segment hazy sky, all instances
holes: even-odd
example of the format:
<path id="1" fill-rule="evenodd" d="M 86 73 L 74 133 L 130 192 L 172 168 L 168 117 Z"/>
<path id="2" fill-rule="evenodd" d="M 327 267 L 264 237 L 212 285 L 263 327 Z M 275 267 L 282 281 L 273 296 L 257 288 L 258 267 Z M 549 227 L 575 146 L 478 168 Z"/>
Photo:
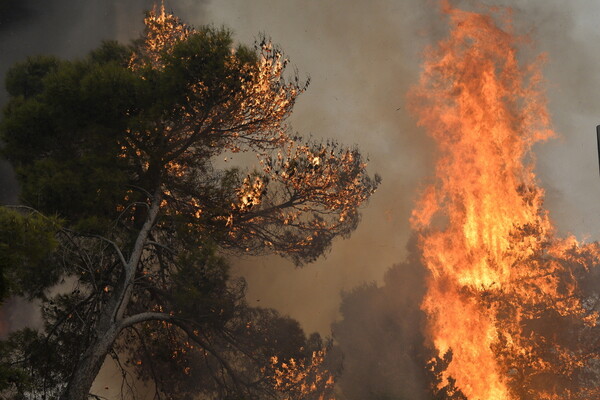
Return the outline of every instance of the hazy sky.
<path id="1" fill-rule="evenodd" d="M 405 109 L 405 94 L 418 78 L 421 51 L 444 36 L 446 27 L 444 19 L 438 15 L 434 1 L 418 0 L 363 1 L 355 0 L 168 0 L 165 4 L 192 25 L 211 23 L 232 28 L 238 41 L 250 44 L 261 33 L 265 33 L 281 46 L 301 76 L 311 76 L 310 89 L 300 97 L 291 120 L 293 128 L 302 134 L 335 139 L 350 146 L 356 144 L 371 160 L 368 170 L 382 174 L 383 184 L 363 212 L 363 221 L 349 240 L 337 240 L 327 257 L 299 270 L 278 257 L 232 261 L 238 271 L 248 278 L 249 285 L 248 301 L 252 304 L 274 307 L 300 321 L 307 331 L 329 332 L 329 326 L 338 316 L 340 293 L 368 281 L 380 282 L 386 269 L 406 257 L 405 245 L 410 235 L 408 219 L 419 189 L 432 171 L 435 149 Z M 600 2 L 593 0 L 522 0 L 518 1 L 484 1 L 490 5 L 513 5 L 516 31 L 530 34 L 532 42 L 522 53 L 525 59 L 544 51 L 548 55 L 544 70 L 550 109 L 558 138 L 536 147 L 540 182 L 547 192 L 547 205 L 561 235 L 571 232 L 590 241 L 600 238 L 600 181 L 594 128 L 600 120 Z M 128 39 L 140 32 L 143 9 L 152 3 L 147 0 L 123 1 L 114 0 L 60 1 L 46 2 L 30 0 L 37 8 L 38 16 L 0 32 L 0 74 L 4 74 L 8 65 L 30 53 L 52 53 L 67 57 L 83 54 L 104 38 Z M 473 6 L 472 0 L 454 3 Z"/>

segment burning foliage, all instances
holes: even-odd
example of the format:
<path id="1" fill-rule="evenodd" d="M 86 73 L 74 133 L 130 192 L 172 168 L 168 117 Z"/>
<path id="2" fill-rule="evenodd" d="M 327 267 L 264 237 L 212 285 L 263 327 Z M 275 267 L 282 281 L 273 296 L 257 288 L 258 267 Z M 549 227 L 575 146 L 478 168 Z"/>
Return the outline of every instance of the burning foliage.
<path id="1" fill-rule="evenodd" d="M 427 339 L 439 354 L 430 367 L 444 363 L 438 389 L 448 388 L 447 398 L 492 399 L 589 399 L 600 397 L 598 386 L 599 332 L 597 326 L 598 308 L 591 305 L 579 284 L 600 261 L 598 244 L 581 244 L 573 238 L 558 239 L 543 204 L 543 190 L 536 184 L 531 146 L 552 136 L 541 85 L 538 60 L 523 67 L 518 62 L 517 46 L 525 40 L 511 33 L 509 13 L 503 13 L 503 27 L 497 25 L 491 15 L 459 10 L 443 1 L 443 10 L 451 22 L 450 37 L 428 51 L 420 82 L 410 94 L 412 108 L 420 123 L 436 141 L 439 149 L 435 183 L 425 189 L 412 217 L 412 225 L 418 233 L 423 262 L 429 271 L 427 291 L 421 307 L 427 314 Z"/>
<path id="2" fill-rule="evenodd" d="M 276 357 L 271 357 L 271 363 L 274 370 L 273 378 L 275 382 L 274 386 L 277 391 L 282 393 L 286 400 L 336 400 L 333 394 L 334 384 L 334 377 L 329 371 L 323 368 L 326 354 L 325 350 L 313 351 L 311 358 L 303 361 L 292 358 L 286 361 L 281 361 Z"/>

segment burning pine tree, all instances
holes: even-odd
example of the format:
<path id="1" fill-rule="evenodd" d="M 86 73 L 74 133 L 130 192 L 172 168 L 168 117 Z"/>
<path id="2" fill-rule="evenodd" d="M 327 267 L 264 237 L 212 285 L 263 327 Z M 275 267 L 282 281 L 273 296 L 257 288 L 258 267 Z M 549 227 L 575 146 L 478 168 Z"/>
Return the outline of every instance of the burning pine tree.
<path id="1" fill-rule="evenodd" d="M 552 136 L 544 98 L 540 86 L 539 61 L 522 67 L 517 60 L 517 46 L 522 40 L 511 32 L 509 17 L 505 18 L 504 28 L 497 25 L 492 16 L 459 10 L 444 1 L 443 10 L 450 20 L 450 36 L 428 52 L 420 82 L 410 94 L 411 105 L 420 123 L 436 141 L 439 149 L 435 183 L 426 189 L 412 217 L 412 225 L 418 232 L 423 261 L 429 271 L 427 291 L 421 307 L 427 315 L 427 336 L 440 355 L 429 364 L 433 372 L 440 363 L 448 365 L 438 376 L 437 390 L 448 398 L 467 398 L 473 400 L 544 399 L 591 399 L 600 397 L 598 381 L 600 355 L 597 305 L 587 302 L 589 292 L 579 284 L 600 261 L 598 244 L 580 244 L 573 238 L 559 239 L 542 205 L 544 192 L 536 183 L 531 146 Z"/>
<path id="2" fill-rule="evenodd" d="M 142 379 L 152 380 L 159 396 L 166 394 L 185 399 L 199 394 L 212 398 L 286 398 L 285 388 L 276 383 L 286 370 L 271 364 L 272 357 L 295 362 L 290 380 L 309 387 L 311 397 L 331 391 L 331 381 L 319 379 L 304 384 L 299 376 L 326 375 L 313 356 L 323 350 L 321 341 L 307 339 L 298 325 L 272 311 L 250 307 L 244 300 L 245 282 L 229 278 L 227 266 L 218 253 L 279 254 L 300 265 L 322 256 L 336 236 L 348 236 L 358 225 L 360 208 L 379 185 L 379 177 L 370 178 L 360 152 L 331 143 L 310 143 L 290 134 L 286 121 L 299 94 L 307 87 L 295 76 L 285 79 L 286 58 L 265 39 L 254 49 L 232 45 L 231 33 L 223 29 L 189 27 L 160 7 L 147 14 L 145 36 L 128 46 L 108 41 L 81 60 L 63 61 L 48 57 L 33 57 L 9 71 L 6 84 L 11 97 L 0 128 L 6 146 L 4 154 L 15 166 L 21 182 L 23 202 L 42 212 L 63 217 L 48 223 L 59 241 L 42 263 L 14 265 L 14 292 L 42 299 L 45 330 L 16 332 L 8 343 L 0 347 L 0 359 L 31 378 L 27 383 L 12 385 L 6 391 L 35 398 L 48 395 L 73 400 L 85 399 L 106 357 L 129 355 L 129 361 Z M 255 152 L 259 161 L 255 169 L 221 168 L 216 159 L 242 151 Z M 51 297 L 49 290 L 62 280 L 74 284 L 72 289 Z M 173 365 L 180 374 L 159 373 L 163 365 Z M 25 280 L 35 278 L 35 288 Z M 186 377 L 195 378 L 195 388 Z"/>

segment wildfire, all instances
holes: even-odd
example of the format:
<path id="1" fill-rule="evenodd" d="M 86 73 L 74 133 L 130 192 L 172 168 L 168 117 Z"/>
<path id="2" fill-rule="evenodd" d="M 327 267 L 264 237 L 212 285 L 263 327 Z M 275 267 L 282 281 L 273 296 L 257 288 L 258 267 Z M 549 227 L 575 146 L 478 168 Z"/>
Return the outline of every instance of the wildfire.
<path id="1" fill-rule="evenodd" d="M 577 274 L 598 263 L 598 245 L 581 245 L 573 238 L 557 240 L 547 213 L 542 207 L 544 192 L 537 184 L 533 168 L 532 145 L 553 136 L 540 83 L 539 60 L 525 66 L 518 65 L 517 46 L 523 40 L 511 33 L 509 12 L 502 13 L 503 25 L 497 25 L 491 15 L 459 10 L 442 1 L 442 10 L 450 18 L 450 36 L 428 51 L 419 85 L 409 94 L 411 106 L 419 121 L 436 141 L 439 149 L 435 183 L 426 188 L 412 216 L 411 224 L 419 233 L 423 261 L 430 273 L 422 308 L 428 316 L 428 336 L 441 357 L 451 350 L 452 360 L 442 375 L 440 387 L 454 385 L 470 400 L 598 398 L 598 393 L 578 396 L 573 388 L 580 384 L 578 373 L 589 367 L 590 358 L 599 357 L 576 349 L 540 328 L 541 321 L 551 320 L 554 324 L 567 323 L 590 329 L 595 325 L 596 314 L 583 306 L 577 285 Z M 557 376 L 560 384 L 547 384 Z"/>
<path id="2" fill-rule="evenodd" d="M 166 12 L 163 2 L 159 8 L 156 4 L 143 21 L 146 27 L 146 34 L 144 40 L 144 44 L 141 48 L 143 54 L 133 53 L 128 66 L 133 70 L 136 70 L 147 65 L 153 68 L 159 69 L 163 68 L 162 57 L 162 52 L 171 53 L 172 49 L 175 44 L 188 38 L 193 31 L 192 29 L 171 13 Z"/>
<path id="3" fill-rule="evenodd" d="M 296 360 L 292 358 L 287 362 L 282 362 L 276 357 L 272 357 L 271 362 L 274 372 L 274 390 L 284 393 L 285 400 L 305 400 L 309 399 L 322 400 L 336 400 L 333 394 L 334 382 L 334 378 L 323 366 L 325 359 L 325 350 L 313 352 L 311 360 Z"/>

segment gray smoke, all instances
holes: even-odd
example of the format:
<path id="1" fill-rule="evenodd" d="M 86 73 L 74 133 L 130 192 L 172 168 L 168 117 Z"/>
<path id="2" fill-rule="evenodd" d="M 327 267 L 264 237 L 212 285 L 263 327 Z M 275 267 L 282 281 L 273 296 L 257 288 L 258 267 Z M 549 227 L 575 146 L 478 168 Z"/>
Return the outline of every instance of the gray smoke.
<path id="1" fill-rule="evenodd" d="M 427 380 L 424 367 L 429 358 L 428 352 L 424 347 L 424 337 L 422 331 L 425 321 L 425 314 L 418 308 L 425 291 L 424 279 L 425 271 L 419 260 L 419 254 L 414 238 L 408 246 L 409 256 L 405 262 L 397 264 L 386 271 L 381 286 L 374 283 L 364 284 L 343 294 L 340 309 L 341 319 L 332 325 L 332 333 L 338 348 L 343 355 L 343 372 L 337 383 L 346 400 L 380 399 L 400 399 L 423 400 L 428 399 Z"/>
<path id="2" fill-rule="evenodd" d="M 249 281 L 249 300 L 264 306 L 273 306 L 301 321 L 307 331 L 329 332 L 331 323 L 339 316 L 340 292 L 351 289 L 365 282 L 381 281 L 386 269 L 406 257 L 405 245 L 410 235 L 407 222 L 420 184 L 431 171 L 432 143 L 414 128 L 414 121 L 405 108 L 405 93 L 417 78 L 420 51 L 445 29 L 424 1 L 379 1 L 371 2 L 334 0 L 322 2 L 225 1 L 211 4 L 207 9 L 208 21 L 232 27 L 239 41 L 249 43 L 261 32 L 266 32 L 281 47 L 302 76 L 311 76 L 311 86 L 300 98 L 291 119 L 292 128 L 302 134 L 320 138 L 333 138 L 346 145 L 357 144 L 362 152 L 370 157 L 369 171 L 383 174 L 383 184 L 363 212 L 362 223 L 349 241 L 338 239 L 327 257 L 301 269 L 294 269 L 290 263 L 275 257 L 260 259 L 234 260 L 239 270 Z"/>

